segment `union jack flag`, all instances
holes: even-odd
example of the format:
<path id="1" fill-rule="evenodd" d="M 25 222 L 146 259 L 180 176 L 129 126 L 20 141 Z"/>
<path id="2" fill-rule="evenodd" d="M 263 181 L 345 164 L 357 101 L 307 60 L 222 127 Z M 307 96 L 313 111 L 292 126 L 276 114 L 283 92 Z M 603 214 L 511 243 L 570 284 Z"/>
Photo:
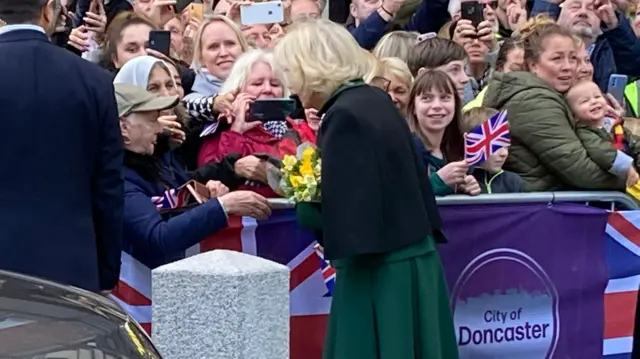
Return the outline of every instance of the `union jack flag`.
<path id="1" fill-rule="evenodd" d="M 322 276 L 326 287 L 327 287 L 327 294 L 325 294 L 325 297 L 329 297 L 332 296 L 333 290 L 334 285 L 336 280 L 336 270 L 332 267 L 328 261 L 324 259 L 324 253 L 322 247 L 318 244 L 314 245 L 314 249 L 320 261 L 320 267 L 322 272 Z"/>
<path id="2" fill-rule="evenodd" d="M 488 157 L 502 148 L 510 145 L 509 124 L 507 120 L 507 110 L 504 110 L 492 116 L 486 121 L 475 127 L 468 133 L 464 134 L 465 144 L 465 159 L 469 166 L 479 165 L 488 159 Z"/>
<path id="3" fill-rule="evenodd" d="M 176 189 L 167 189 L 162 196 L 155 196 L 151 197 L 152 202 L 155 204 L 158 209 L 162 209 L 175 208 L 180 206 L 179 199 Z"/>
<path id="4" fill-rule="evenodd" d="M 609 275 L 609 280 L 606 287 L 604 297 L 603 359 L 631 359 L 632 356 L 635 312 L 637 306 L 638 290 L 640 283 L 640 211 L 623 211 L 621 212 L 612 212 L 609 216 L 605 234 L 605 241 L 606 259 Z"/>

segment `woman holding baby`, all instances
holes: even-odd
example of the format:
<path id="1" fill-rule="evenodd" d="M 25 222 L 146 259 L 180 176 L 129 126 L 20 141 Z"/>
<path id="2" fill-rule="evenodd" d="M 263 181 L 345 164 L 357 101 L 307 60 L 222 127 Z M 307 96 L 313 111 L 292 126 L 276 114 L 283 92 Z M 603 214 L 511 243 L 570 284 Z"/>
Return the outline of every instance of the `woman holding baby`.
<path id="1" fill-rule="evenodd" d="M 578 43 L 571 33 L 552 22 L 536 18 L 521 31 L 525 53 L 525 71 L 496 74 L 490 83 L 492 91 L 484 98 L 483 106 L 499 109 L 508 109 L 511 139 L 510 154 L 504 168 L 518 174 L 524 179 L 526 191 L 545 191 L 579 189 L 624 189 L 626 183 L 636 183 L 639 177 L 634 167 L 633 158 L 598 136 L 578 136 L 578 123 L 571 106 L 571 97 L 565 97 L 579 80 L 589 82 L 589 66 L 578 62 L 583 45 Z M 593 102 L 589 117 L 602 119 L 611 109 L 601 94 L 601 98 L 591 92 L 589 100 Z"/>

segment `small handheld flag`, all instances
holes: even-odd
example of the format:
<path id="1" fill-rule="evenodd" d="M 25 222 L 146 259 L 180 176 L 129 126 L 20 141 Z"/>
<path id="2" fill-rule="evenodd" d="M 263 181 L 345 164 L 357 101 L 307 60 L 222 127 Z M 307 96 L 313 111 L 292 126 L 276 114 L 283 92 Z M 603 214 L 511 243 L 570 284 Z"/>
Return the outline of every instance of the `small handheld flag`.
<path id="1" fill-rule="evenodd" d="M 504 110 L 492 116 L 486 121 L 475 127 L 469 132 L 464 134 L 465 146 L 465 160 L 469 166 L 475 166 L 480 164 L 487 160 L 493 153 L 504 147 L 508 147 L 510 143 L 509 124 L 507 120 L 507 110 Z"/>
<path id="2" fill-rule="evenodd" d="M 336 278 L 336 270 L 329 263 L 329 262 L 324 259 L 324 254 L 321 246 L 317 244 L 313 247 L 320 261 L 321 270 L 324 282 L 327 289 L 327 293 L 323 296 L 328 297 L 332 296 L 333 288 L 335 284 Z"/>

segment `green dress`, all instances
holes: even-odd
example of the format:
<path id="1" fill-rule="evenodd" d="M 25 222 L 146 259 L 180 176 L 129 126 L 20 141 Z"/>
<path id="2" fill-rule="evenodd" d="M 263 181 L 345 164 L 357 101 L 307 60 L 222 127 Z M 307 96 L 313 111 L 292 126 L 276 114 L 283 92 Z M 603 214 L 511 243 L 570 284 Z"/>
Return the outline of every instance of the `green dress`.
<path id="1" fill-rule="evenodd" d="M 433 238 L 429 236 L 424 241 L 390 253 L 362 256 L 330 261 L 337 271 L 324 349 L 323 359 L 458 359 L 458 351 L 446 284 L 441 263 Z M 297 205 L 297 215 L 303 226 L 310 228 L 319 223 L 318 206 Z"/>

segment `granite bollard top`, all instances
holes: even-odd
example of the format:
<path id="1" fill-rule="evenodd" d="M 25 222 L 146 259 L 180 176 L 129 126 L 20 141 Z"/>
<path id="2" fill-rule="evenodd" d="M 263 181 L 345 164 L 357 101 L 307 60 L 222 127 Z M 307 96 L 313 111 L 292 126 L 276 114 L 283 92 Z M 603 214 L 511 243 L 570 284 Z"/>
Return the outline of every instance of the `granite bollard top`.
<path id="1" fill-rule="evenodd" d="M 200 273 L 208 275 L 212 274 L 225 275 L 223 274 L 238 275 L 245 275 L 253 273 L 262 273 L 276 271 L 282 271 L 289 272 L 288 267 L 266 259 L 240 252 L 228 250 L 214 250 L 176 261 L 154 269 L 154 273 L 160 273 L 168 271 L 173 272 L 178 272 L 183 271 L 193 273 Z"/>
<path id="2" fill-rule="evenodd" d="M 165 359 L 289 359 L 289 267 L 265 259 L 234 251 L 218 250 L 199 254 L 152 270 L 152 296 L 153 303 L 152 338 Z"/>

